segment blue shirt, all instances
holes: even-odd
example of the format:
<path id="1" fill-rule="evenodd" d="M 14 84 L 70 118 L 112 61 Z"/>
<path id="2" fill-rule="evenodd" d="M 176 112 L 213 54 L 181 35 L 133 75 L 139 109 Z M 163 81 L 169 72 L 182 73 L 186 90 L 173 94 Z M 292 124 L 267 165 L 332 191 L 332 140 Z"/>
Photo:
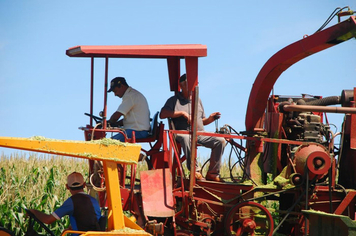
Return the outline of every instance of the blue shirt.
<path id="1" fill-rule="evenodd" d="M 76 220 L 73 215 L 74 211 L 74 206 L 72 198 L 68 198 L 59 208 L 52 213 L 53 216 L 58 220 L 64 216 L 67 215 L 69 216 L 70 223 L 73 230 L 78 230 L 77 224 Z M 97 220 L 98 221 L 101 216 L 101 213 L 99 204 L 97 200 L 84 192 L 76 193 L 78 194 L 84 194 L 89 197 L 91 202 L 93 205 L 95 213 Z"/>

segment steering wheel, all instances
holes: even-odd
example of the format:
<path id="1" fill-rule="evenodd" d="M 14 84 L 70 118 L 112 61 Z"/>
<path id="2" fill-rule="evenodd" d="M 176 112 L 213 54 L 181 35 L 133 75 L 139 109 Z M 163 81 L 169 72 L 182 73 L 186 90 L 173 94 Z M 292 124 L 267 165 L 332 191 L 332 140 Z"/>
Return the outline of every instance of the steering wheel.
<path id="1" fill-rule="evenodd" d="M 37 222 L 49 235 L 54 236 L 55 236 L 53 232 L 42 222 L 30 211 L 27 209 L 25 209 L 26 212 L 29 217 L 30 215 L 29 224 L 27 230 L 25 234 L 25 236 L 32 236 L 39 235 L 34 229 L 33 227 L 35 222 Z"/>
<path id="2" fill-rule="evenodd" d="M 92 120 L 93 118 L 96 123 L 97 124 L 102 122 L 102 118 L 94 115 L 92 115 L 88 113 L 83 113 L 86 115 L 92 118 Z"/>

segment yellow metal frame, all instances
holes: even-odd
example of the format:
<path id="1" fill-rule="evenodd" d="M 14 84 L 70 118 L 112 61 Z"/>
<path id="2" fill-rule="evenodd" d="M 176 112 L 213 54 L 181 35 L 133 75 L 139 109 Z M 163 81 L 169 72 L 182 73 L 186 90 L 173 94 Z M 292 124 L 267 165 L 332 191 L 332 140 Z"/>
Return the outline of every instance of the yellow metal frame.
<path id="1" fill-rule="evenodd" d="M 98 160 L 102 161 L 107 160 L 123 164 L 137 164 L 138 159 L 141 146 L 137 144 L 123 143 L 119 141 L 110 139 L 106 139 L 91 141 L 76 141 L 68 140 L 48 139 L 39 136 L 31 138 L 22 138 L 0 137 L 0 147 L 12 148 L 39 152 L 83 158 L 91 160 Z"/>
<path id="2" fill-rule="evenodd" d="M 143 229 L 136 224 L 123 214 L 124 218 L 125 228 L 118 230 L 117 229 L 109 231 L 104 232 L 102 231 L 82 231 L 66 230 L 60 235 L 62 236 L 66 235 L 70 233 L 71 233 L 90 236 L 93 235 L 119 235 L 141 236 L 145 235 L 151 235 L 143 230 Z"/>
<path id="3" fill-rule="evenodd" d="M 62 235 L 69 233 L 78 233 L 84 235 L 138 235 L 150 235 L 139 226 L 126 217 L 123 213 L 121 198 L 119 177 L 117 164 L 137 164 L 141 148 L 141 146 L 137 144 L 122 143 L 118 141 L 107 139 L 92 141 L 76 141 L 47 139 L 42 137 L 26 138 L 22 138 L 0 137 L 0 147 L 11 148 L 52 154 L 69 156 L 93 160 L 103 161 L 108 207 L 108 226 L 106 232 L 94 231 L 83 232 L 75 231 L 64 231 Z"/>

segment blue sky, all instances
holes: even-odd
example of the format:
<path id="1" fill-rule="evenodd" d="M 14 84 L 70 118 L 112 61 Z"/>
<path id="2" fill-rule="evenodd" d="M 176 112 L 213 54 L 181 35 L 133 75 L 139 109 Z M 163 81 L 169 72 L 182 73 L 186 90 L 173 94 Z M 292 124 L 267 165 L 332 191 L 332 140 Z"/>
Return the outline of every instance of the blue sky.
<path id="1" fill-rule="evenodd" d="M 245 130 L 245 118 L 247 103 L 252 85 L 259 71 L 267 60 L 276 52 L 306 35 L 313 34 L 324 22 L 336 7 L 349 6 L 356 11 L 356 4 L 355 0 L 293 1 L 210 1 L 206 0 L 188 1 L 67 1 L 20 1 L 1 0 L 0 5 L 0 136 L 29 138 L 37 135 L 55 139 L 84 140 L 83 132 L 77 128 L 86 125 L 90 119 L 83 114 L 89 111 L 90 60 L 85 58 L 71 58 L 65 55 L 66 49 L 78 45 L 134 45 L 157 44 L 205 44 L 208 49 L 208 56 L 199 60 L 199 91 L 207 114 L 219 110 L 222 114 L 219 125 L 229 124 L 239 131 Z M 292 95 L 308 94 L 326 96 L 340 95 L 343 89 L 351 89 L 356 86 L 356 41 L 353 39 L 298 62 L 282 74 L 274 88 L 275 94 Z M 109 79 L 118 76 L 124 76 L 130 85 L 143 93 L 147 97 L 152 115 L 160 110 L 167 98 L 173 94 L 169 90 L 166 60 L 111 59 L 109 63 Z M 104 60 L 95 60 L 95 70 L 96 82 L 94 112 L 96 116 L 103 108 L 103 96 Z M 114 112 L 121 101 L 111 93 L 108 98 L 108 114 Z M 331 121 L 340 126 L 343 115 L 335 115 Z M 20 152 L 19 150 L 0 148 L 0 152 L 6 154 Z M 214 131 L 216 127 L 212 124 L 205 128 L 209 131 Z M 335 18 L 330 24 L 337 23 Z"/>

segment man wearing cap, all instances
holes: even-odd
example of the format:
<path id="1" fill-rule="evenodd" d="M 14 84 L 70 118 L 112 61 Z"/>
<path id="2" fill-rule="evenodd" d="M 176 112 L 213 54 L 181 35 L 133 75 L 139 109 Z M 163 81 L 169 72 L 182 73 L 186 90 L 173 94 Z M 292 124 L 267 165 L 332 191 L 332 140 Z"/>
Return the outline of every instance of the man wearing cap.
<path id="1" fill-rule="evenodd" d="M 100 229 L 98 222 L 101 216 L 100 206 L 97 200 L 84 192 L 83 188 L 86 186 L 82 174 L 74 172 L 67 176 L 67 182 L 66 187 L 70 192 L 72 196 L 66 200 L 63 204 L 50 215 L 34 209 L 29 209 L 39 220 L 46 224 L 50 224 L 66 215 L 69 215 L 70 224 L 72 230 L 87 231 L 96 231 Z"/>
<path id="2" fill-rule="evenodd" d="M 167 101 L 160 111 L 160 119 L 169 118 L 171 117 L 176 130 L 189 130 L 191 121 L 191 97 L 188 89 L 186 73 L 179 78 L 179 83 L 181 91 L 167 100 Z M 221 160 L 225 145 L 225 139 L 220 137 L 202 136 L 198 136 L 197 139 L 198 144 L 212 149 L 210 159 L 209 169 L 206 176 L 207 180 L 222 182 L 223 181 L 220 177 Z M 207 125 L 213 122 L 214 120 L 219 119 L 221 114 L 218 112 L 211 113 L 209 117 L 205 117 L 204 109 L 200 98 L 198 103 L 197 124 L 197 131 L 204 131 L 204 125 Z M 187 166 L 190 171 L 191 155 L 191 140 L 189 134 L 176 134 L 176 139 L 181 145 L 187 160 Z M 195 176 L 197 180 L 202 180 L 204 179 L 196 162 L 196 171 Z"/>
<path id="3" fill-rule="evenodd" d="M 119 106 L 116 112 L 114 112 L 108 121 L 110 125 L 115 126 L 119 125 L 123 127 L 128 138 L 132 138 L 133 130 L 135 133 L 135 138 L 145 138 L 148 136 L 148 132 L 150 128 L 150 114 L 148 104 L 146 98 L 138 91 L 129 86 L 126 81 L 124 77 L 117 77 L 111 80 L 109 92 L 113 92 L 115 96 L 122 98 L 122 102 Z M 112 137 L 123 142 L 124 142 L 126 137 L 121 133 L 117 134 Z M 122 116 L 123 116 L 123 119 L 119 120 Z"/>

